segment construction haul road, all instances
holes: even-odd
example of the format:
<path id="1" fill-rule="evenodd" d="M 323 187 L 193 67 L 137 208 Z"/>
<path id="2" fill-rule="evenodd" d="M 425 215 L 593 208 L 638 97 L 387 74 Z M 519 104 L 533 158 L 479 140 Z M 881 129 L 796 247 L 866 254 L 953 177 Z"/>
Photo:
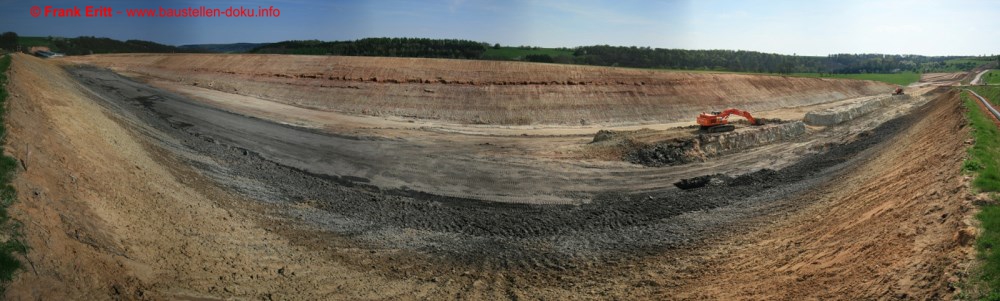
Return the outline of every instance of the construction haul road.
<path id="1" fill-rule="evenodd" d="M 580 109 L 602 100 L 553 98 L 547 117 L 500 105 L 523 91 L 542 91 L 525 97 L 550 97 L 550 88 L 584 95 L 615 90 L 627 101 L 647 102 L 656 93 L 675 93 L 670 107 L 697 112 L 726 102 L 699 104 L 684 92 L 705 89 L 705 83 L 681 82 L 706 75 L 536 64 L 402 59 L 177 55 L 91 56 L 48 61 L 17 54 L 11 70 L 8 149 L 26 164 L 15 181 L 20 196 L 12 214 L 25 223 L 31 270 L 19 275 L 6 294 L 8 298 L 57 299 L 69 296 L 135 299 L 688 299 L 906 298 L 949 298 L 955 293 L 951 284 L 965 269 L 974 232 L 968 228 L 972 197 L 960 169 L 968 135 L 956 91 L 931 86 L 914 90 L 910 98 L 878 101 L 885 106 L 837 125 L 805 127 L 805 132 L 767 140 L 753 128 L 740 128 L 731 139 L 753 139 L 738 149 L 706 155 L 701 145 L 689 161 L 654 168 L 628 162 L 622 155 L 646 144 L 662 149 L 693 134 L 682 127 L 694 120 L 670 119 L 670 109 L 629 119 L 629 114 Z M 814 110 L 833 110 L 891 92 L 891 86 L 872 82 L 717 74 L 710 80 L 740 88 L 747 106 L 761 108 L 761 116 L 793 121 Z M 510 126 L 504 118 L 471 120 L 477 108 L 487 116 L 530 116 L 531 122 Z M 498 96 L 458 106 L 448 107 L 447 99 L 482 93 Z M 768 104 L 770 93 L 802 84 L 805 92 Z M 601 129 L 626 134 L 618 144 L 592 142 Z M 710 179 L 704 187 L 680 191 L 672 183 L 696 177 Z M 417 93 L 430 101 L 426 108 L 391 110 L 395 100 L 402 109 L 417 101 L 405 93 Z M 454 80 L 448 70 L 482 75 L 471 83 Z M 325 89 L 347 85 L 352 101 L 321 100 L 345 97 Z M 525 81 L 518 72 L 481 73 L 480 68 L 532 71 Z M 569 81 L 541 78 L 575 71 Z M 369 111 L 357 99 L 378 99 Z M 293 70 L 310 76 L 276 76 Z M 610 78 L 622 84 L 594 84 Z M 298 99 L 298 89 L 314 95 Z M 587 70 L 601 73 L 589 80 Z M 169 61 L 185 61 L 187 69 Z"/>

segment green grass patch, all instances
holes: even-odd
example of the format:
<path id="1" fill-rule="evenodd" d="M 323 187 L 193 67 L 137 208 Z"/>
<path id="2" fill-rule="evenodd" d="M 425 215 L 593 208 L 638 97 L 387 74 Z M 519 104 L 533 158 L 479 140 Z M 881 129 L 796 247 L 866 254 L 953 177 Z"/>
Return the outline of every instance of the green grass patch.
<path id="1" fill-rule="evenodd" d="M 969 157 L 963 166 L 967 171 L 977 173 L 973 184 L 978 191 L 985 192 L 1000 192 L 1000 143 L 1000 131 L 993 122 L 990 116 L 977 105 L 978 100 L 966 93 L 962 94 L 969 112 L 968 117 L 973 127 L 973 136 L 975 143 L 973 147 L 969 149 Z M 972 90 L 987 98 L 992 102 L 1000 95 L 1000 87 L 973 87 Z M 1000 226 L 1000 218 L 998 218 L 998 226 Z M 1000 228 L 998 228 L 998 235 L 1000 235 Z M 997 263 L 1000 264 L 1000 256 Z"/>
<path id="2" fill-rule="evenodd" d="M 520 60 L 524 58 L 528 55 L 547 55 L 554 58 L 560 56 L 572 57 L 574 53 L 573 49 L 555 48 L 523 47 L 509 47 L 491 48 L 493 47 L 487 49 L 483 55 L 484 58 L 512 60 Z"/>
<path id="3" fill-rule="evenodd" d="M 0 285 L 0 293 L 4 290 L 6 286 L 14 277 L 16 272 L 22 268 L 22 264 L 17 258 L 18 254 L 23 255 L 27 253 L 27 246 L 23 241 L 23 236 L 21 230 L 21 224 L 11 218 L 8 211 L 9 207 L 16 199 L 16 193 L 11 183 L 17 167 L 17 161 L 12 157 L 3 154 L 0 158 Z M 11 55 L 5 55 L 0 60 L 0 146 L 7 130 L 3 125 L 5 117 L 5 106 L 8 95 L 6 88 L 8 82 L 7 71 L 11 63 Z M 2 154 L 2 145 L 0 150 Z"/>
<path id="4" fill-rule="evenodd" d="M 996 106 L 996 105 L 1000 104 L 1000 87 L 976 86 L 972 86 L 968 88 L 974 91 L 980 95 L 986 98 L 991 103 Z"/>
<path id="5" fill-rule="evenodd" d="M 967 110 L 967 117 L 972 128 L 972 135 L 975 140 L 974 144 L 968 151 L 968 157 L 963 164 L 963 171 L 976 175 L 973 181 L 973 189 L 979 192 L 1000 192 L 1000 155 L 1000 131 L 987 112 L 980 108 L 975 97 L 963 92 L 961 96 Z M 1000 206 L 994 204 L 983 206 L 976 217 L 980 222 L 981 232 L 976 242 L 977 256 L 981 265 L 974 270 L 967 281 L 967 288 L 963 290 L 969 299 L 1000 300 Z M 1000 87 L 973 87 L 972 90 L 987 98 L 1000 96 Z"/>
<path id="6" fill-rule="evenodd" d="M 56 38 L 44 37 L 32 37 L 18 36 L 18 42 L 22 47 L 27 48 L 37 46 L 42 46 L 49 47 L 50 50 L 58 52 L 60 50 L 56 48 L 52 40 Z"/>
<path id="7" fill-rule="evenodd" d="M 908 72 L 900 72 L 902 73 L 882 74 L 871 73 L 863 74 L 845 74 L 813 73 L 794 73 L 789 75 L 792 76 L 825 78 L 839 78 L 863 80 L 870 80 L 883 82 L 903 86 L 919 81 L 920 77 L 920 73 Z"/>
<path id="8" fill-rule="evenodd" d="M 1000 206 L 994 205 L 989 205 L 981 208 L 980 212 L 975 216 L 980 222 L 981 232 L 976 244 L 977 254 L 980 264 L 972 273 L 968 282 L 973 286 L 969 292 L 969 288 L 962 289 L 968 294 L 969 299 L 994 300 L 1000 300 L 1000 252 L 996 249 L 1000 247 Z"/>
<path id="9" fill-rule="evenodd" d="M 992 70 L 982 75 L 981 80 L 986 83 L 991 85 L 1000 84 L 1000 70 Z"/>

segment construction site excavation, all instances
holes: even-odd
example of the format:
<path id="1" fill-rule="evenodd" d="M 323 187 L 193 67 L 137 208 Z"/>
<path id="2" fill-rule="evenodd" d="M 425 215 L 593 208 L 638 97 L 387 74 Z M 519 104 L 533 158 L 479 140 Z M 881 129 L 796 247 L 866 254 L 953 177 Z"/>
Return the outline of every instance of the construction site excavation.
<path id="1" fill-rule="evenodd" d="M 28 244 L 48 246 L 26 254 L 31 266 L 10 286 L 8 295 L 16 299 L 61 299 L 65 296 L 130 299 L 213 300 L 217 299 L 310 300 L 397 299 L 518 300 L 607 299 L 630 300 L 699 299 L 717 300 L 949 298 L 973 251 L 972 196 L 961 167 L 969 132 L 956 85 L 971 74 L 933 74 L 905 88 L 877 81 L 736 73 L 691 72 L 502 61 L 369 57 L 235 54 L 105 54 L 43 59 L 17 53 L 10 68 L 7 148 L 23 165 L 14 183 L 20 200 L 12 212 L 33 217 L 24 227 Z"/>

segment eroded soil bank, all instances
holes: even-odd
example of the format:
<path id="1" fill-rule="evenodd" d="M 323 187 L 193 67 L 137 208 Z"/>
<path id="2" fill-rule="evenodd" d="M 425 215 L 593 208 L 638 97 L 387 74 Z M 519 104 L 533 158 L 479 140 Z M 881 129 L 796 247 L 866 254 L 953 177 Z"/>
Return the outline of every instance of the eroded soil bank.
<path id="1" fill-rule="evenodd" d="M 260 98 L 310 109 L 370 116 L 391 116 L 469 124 L 514 125 L 575 125 L 598 124 L 613 125 L 663 123 L 689 120 L 707 108 L 719 109 L 734 107 L 755 112 L 785 107 L 803 106 L 890 92 L 894 87 L 882 82 L 722 73 L 667 72 L 637 69 L 494 61 L 368 57 L 230 54 L 199 55 L 123 54 L 68 57 L 62 60 L 86 63 L 187 85 Z"/>
<path id="2" fill-rule="evenodd" d="M 955 239 L 964 218 L 958 170 L 964 138 L 961 114 L 945 96 L 913 114 L 894 119 L 857 138 L 778 170 L 762 170 L 692 190 L 649 193 L 609 190 L 587 203 L 576 205 L 509 204 L 379 187 L 371 179 L 338 177 L 295 166 L 327 157 L 304 155 L 319 147 L 350 148 L 362 141 L 261 120 L 201 106 L 180 96 L 89 67 L 57 67 L 36 58 L 17 56 L 14 65 L 10 150 L 30 149 L 26 169 L 16 183 L 22 200 L 15 215 L 25 222 L 33 252 L 28 254 L 33 266 L 8 291 L 13 298 L 112 297 L 143 299 L 209 298 L 344 299 L 368 298 L 439 299 L 573 299 L 712 297 L 789 298 L 809 294 L 802 285 L 787 294 L 760 294 L 750 283 L 780 292 L 796 275 L 850 296 L 887 296 L 901 291 L 922 296 L 948 296 L 942 281 L 966 246 Z M 777 232 L 806 245 L 814 237 L 815 249 L 791 249 Z M 260 132 L 293 139 L 249 140 L 248 130 Z M 827 265 L 808 265 L 830 254 L 846 254 Z M 923 151 L 929 144 L 941 149 L 943 155 Z M 869 286 L 872 275 L 888 284 Z M 872 265 L 895 267 L 864 272 Z M 372 147 L 397 141 L 372 141 Z M 730 276 L 727 267 L 745 272 Z M 741 280 L 740 290 L 726 290 Z M 796 234 L 784 226 L 813 235 Z M 862 261 L 846 259 L 860 253 Z M 771 274 L 776 268 L 791 274 Z"/>
<path id="3" fill-rule="evenodd" d="M 834 299 L 860 300 L 867 299 L 952 299 L 958 292 L 958 284 L 968 271 L 976 229 L 971 226 L 975 197 L 968 192 L 970 180 L 961 174 L 961 166 L 966 153 L 969 128 L 956 90 L 951 90 L 911 115 L 915 122 L 906 130 L 885 140 L 877 154 L 808 193 L 794 198 L 804 206 L 791 214 L 775 213 L 769 225 L 726 239 L 701 253 L 700 268 L 692 267 L 693 280 L 671 293 L 669 298 L 698 299 L 751 299 L 755 300 Z"/>

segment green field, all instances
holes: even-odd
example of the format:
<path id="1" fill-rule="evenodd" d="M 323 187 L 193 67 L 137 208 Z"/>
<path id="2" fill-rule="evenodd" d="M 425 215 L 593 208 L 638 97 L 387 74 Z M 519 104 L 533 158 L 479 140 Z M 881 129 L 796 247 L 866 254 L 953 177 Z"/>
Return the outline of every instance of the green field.
<path id="1" fill-rule="evenodd" d="M 24 48 L 36 46 L 45 46 L 50 48 L 50 50 L 58 52 L 59 51 L 53 44 L 51 39 L 47 37 L 32 37 L 18 36 L 18 43 Z"/>
<path id="2" fill-rule="evenodd" d="M 987 73 L 982 75 L 982 80 L 986 83 L 991 85 L 995 85 L 1000 84 L 1000 70 L 992 70 Z"/>
<path id="3" fill-rule="evenodd" d="M 554 58 L 558 56 L 567 56 L 572 57 L 574 52 L 572 49 L 548 48 L 543 48 L 533 47 L 529 48 L 515 47 L 502 47 L 498 49 L 492 47 L 487 49 L 483 56 L 490 58 L 497 58 L 511 60 L 523 59 L 526 55 L 548 55 Z"/>
<path id="4" fill-rule="evenodd" d="M 840 78 L 879 81 L 902 86 L 910 85 L 908 84 L 919 81 L 920 77 L 920 74 L 911 72 L 901 72 L 903 73 L 885 74 L 831 74 L 825 73 L 821 74 L 817 73 L 798 73 L 790 74 L 790 76 L 810 77 L 827 78 Z"/>

